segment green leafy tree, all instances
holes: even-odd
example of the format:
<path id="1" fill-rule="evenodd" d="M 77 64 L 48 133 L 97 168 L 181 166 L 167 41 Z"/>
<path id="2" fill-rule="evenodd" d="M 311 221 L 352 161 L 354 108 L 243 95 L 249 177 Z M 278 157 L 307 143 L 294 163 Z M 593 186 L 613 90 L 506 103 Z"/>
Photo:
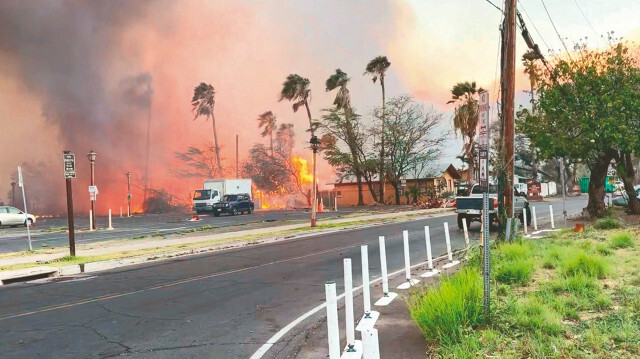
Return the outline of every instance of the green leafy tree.
<path id="1" fill-rule="evenodd" d="M 192 110 L 195 115 L 194 120 L 200 116 L 204 116 L 208 119 L 211 118 L 212 122 L 216 160 L 218 170 L 217 174 L 217 178 L 221 178 L 223 176 L 223 172 L 220 158 L 220 148 L 218 142 L 214 110 L 215 104 L 215 90 L 212 85 L 201 82 L 194 90 L 194 94 L 191 103 L 193 108 Z"/>
<path id="2" fill-rule="evenodd" d="M 456 105 L 453 119 L 455 131 L 461 133 L 464 143 L 463 148 L 463 152 L 467 158 L 469 176 L 468 181 L 472 184 L 475 180 L 474 176 L 475 170 L 475 164 L 474 157 L 476 152 L 475 143 L 476 129 L 479 121 L 478 100 L 476 95 L 480 92 L 485 91 L 481 88 L 477 88 L 475 82 L 463 82 L 455 84 L 451 91 L 452 99 L 446 103 L 455 103 Z"/>
<path id="3" fill-rule="evenodd" d="M 539 149 L 542 159 L 567 158 L 574 162 L 580 161 L 591 170 L 589 189 L 588 211 L 592 217 L 601 217 L 605 214 L 604 201 L 604 185 L 609 165 L 615 159 L 630 199 L 629 210 L 633 213 L 640 213 L 640 208 L 633 190 L 634 169 L 630 157 L 640 150 L 640 74 L 637 58 L 629 52 L 629 47 L 622 42 L 603 49 L 588 49 L 583 45 L 569 58 L 556 58 L 550 72 L 545 72 L 537 85 L 539 94 L 536 103 L 537 114 L 527 110 L 521 110 L 518 115 L 518 126 Z"/>
<path id="4" fill-rule="evenodd" d="M 386 72 L 391 65 L 386 56 L 377 56 L 367 64 L 364 75 L 370 75 L 374 84 L 379 78 L 382 95 L 382 111 L 380 116 L 381 124 L 381 129 L 380 133 L 384 134 L 386 126 L 385 122 L 386 116 L 386 104 L 385 81 Z M 381 136 L 381 141 L 379 162 L 380 196 L 380 201 L 384 203 L 385 193 L 384 195 L 386 178 L 385 171 L 385 135 Z"/>
<path id="5" fill-rule="evenodd" d="M 276 127 L 276 118 L 275 114 L 271 111 L 267 111 L 258 116 L 259 128 L 263 128 L 261 135 L 263 137 L 269 136 L 270 144 L 270 150 L 272 157 L 274 152 L 273 143 L 273 134 Z"/>

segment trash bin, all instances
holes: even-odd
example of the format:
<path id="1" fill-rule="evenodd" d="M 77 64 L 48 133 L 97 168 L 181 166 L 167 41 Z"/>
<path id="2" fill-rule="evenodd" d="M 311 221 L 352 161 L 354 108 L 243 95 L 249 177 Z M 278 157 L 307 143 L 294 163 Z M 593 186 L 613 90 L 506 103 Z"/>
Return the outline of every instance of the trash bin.
<path id="1" fill-rule="evenodd" d="M 588 191 L 589 181 L 590 183 L 589 177 L 582 177 L 584 178 L 580 178 L 580 189 L 582 193 L 587 193 Z"/>

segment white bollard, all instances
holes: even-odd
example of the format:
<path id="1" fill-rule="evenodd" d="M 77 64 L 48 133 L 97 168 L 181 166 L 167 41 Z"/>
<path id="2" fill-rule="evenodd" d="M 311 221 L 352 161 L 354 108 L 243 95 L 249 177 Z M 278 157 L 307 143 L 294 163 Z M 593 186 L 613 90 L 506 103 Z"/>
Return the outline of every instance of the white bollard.
<path id="1" fill-rule="evenodd" d="M 523 218 L 524 234 L 527 235 L 528 233 L 528 221 L 526 213 L 526 208 L 523 208 Z"/>
<path id="2" fill-rule="evenodd" d="M 465 245 L 468 247 L 470 243 L 469 240 L 468 227 L 467 223 L 466 218 L 463 218 L 462 220 L 463 224 L 463 228 L 465 241 Z"/>
<path id="3" fill-rule="evenodd" d="M 338 211 L 337 202 L 337 197 L 334 197 L 334 211 L 338 212 L 336 211 Z"/>
<path id="4" fill-rule="evenodd" d="M 381 272 L 383 293 L 383 297 L 376 301 L 375 306 L 385 306 L 389 304 L 397 297 L 397 293 L 391 292 L 389 291 L 389 287 L 387 270 L 386 251 L 385 240 L 384 236 L 379 236 L 379 248 L 380 252 Z"/>
<path id="5" fill-rule="evenodd" d="M 330 359 L 340 359 L 340 340 L 339 335 L 338 312 L 337 304 L 336 285 L 335 281 L 329 281 L 325 283 L 327 318 L 328 334 L 329 356 Z"/>
<path id="6" fill-rule="evenodd" d="M 354 319 L 353 296 L 352 269 L 351 262 L 351 258 L 344 258 L 344 275 L 345 297 L 345 305 L 346 327 L 346 334 L 347 344 L 346 351 L 351 352 L 355 350 L 355 338 Z"/>
<path id="7" fill-rule="evenodd" d="M 428 267 L 428 271 L 427 271 L 421 275 L 421 277 L 426 278 L 431 277 L 440 273 L 440 271 L 434 268 L 433 265 L 432 253 L 431 246 L 430 235 L 430 231 L 429 226 L 424 226 L 425 235 L 426 249 L 427 253 Z"/>
<path id="8" fill-rule="evenodd" d="M 121 205 L 120 210 L 120 218 L 124 217 L 123 216 L 123 209 Z"/>
<path id="9" fill-rule="evenodd" d="M 89 210 L 89 231 L 94 231 L 93 218 L 93 211 L 91 210 Z"/>
<path id="10" fill-rule="evenodd" d="M 447 269 L 455 266 L 459 264 L 460 262 L 456 260 L 454 261 L 453 259 L 451 246 L 449 229 L 448 224 L 448 222 L 444 222 L 444 228 L 445 236 L 447 251 L 449 262 L 443 266 L 443 269 Z"/>
<path id="11" fill-rule="evenodd" d="M 108 210 L 109 218 L 108 217 L 109 221 L 108 220 L 109 225 L 107 229 L 109 230 L 113 230 L 114 228 L 112 226 L 112 214 L 111 209 Z"/>
<path id="12" fill-rule="evenodd" d="M 403 234 L 404 260 L 405 264 L 405 276 L 406 282 L 400 284 L 397 288 L 402 290 L 407 289 L 416 284 L 419 283 L 419 280 L 413 279 L 411 278 L 410 259 L 410 255 L 408 235 L 408 231 L 404 229 Z"/>
<path id="13" fill-rule="evenodd" d="M 554 229 L 555 229 L 555 224 L 554 219 L 553 208 L 551 204 L 550 203 L 549 208 L 551 224 L 551 228 Z"/>
<path id="14" fill-rule="evenodd" d="M 374 326 L 379 317 L 380 313 L 376 311 L 371 311 L 370 286 L 369 268 L 368 259 L 368 245 L 362 245 L 361 248 L 362 275 L 363 285 L 363 302 L 364 314 L 357 326 L 356 330 L 361 332 Z"/>
<path id="15" fill-rule="evenodd" d="M 130 210 L 128 206 L 127 209 L 127 218 L 130 218 L 131 217 L 130 212 Z"/>
<path id="16" fill-rule="evenodd" d="M 363 351 L 363 359 L 380 359 L 379 343 L 378 336 L 378 330 L 374 328 L 369 328 L 362 333 Z"/>
<path id="17" fill-rule="evenodd" d="M 536 231 L 538 230 L 537 219 L 535 207 L 536 206 L 532 206 L 532 214 L 534 230 Z"/>

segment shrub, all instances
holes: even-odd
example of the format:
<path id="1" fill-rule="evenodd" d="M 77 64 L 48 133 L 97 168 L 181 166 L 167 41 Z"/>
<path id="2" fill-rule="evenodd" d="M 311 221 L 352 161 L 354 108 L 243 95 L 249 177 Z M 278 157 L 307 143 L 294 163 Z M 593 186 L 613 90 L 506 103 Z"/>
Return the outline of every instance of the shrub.
<path id="1" fill-rule="evenodd" d="M 610 237 L 609 241 L 609 245 L 614 249 L 625 248 L 629 248 L 634 246 L 633 238 L 632 237 L 629 233 L 625 232 L 621 233 L 619 233 L 614 235 Z"/>
<path id="2" fill-rule="evenodd" d="M 480 323 L 481 319 L 483 294 L 481 278 L 478 272 L 468 269 L 464 269 L 459 273 L 441 280 L 440 287 L 421 287 L 411 292 L 406 300 L 412 317 L 422 331 L 425 338 L 429 343 L 451 344 L 458 343 L 468 329 Z"/>
<path id="3" fill-rule="evenodd" d="M 563 264 L 564 270 L 564 274 L 567 276 L 574 276 L 578 274 L 584 274 L 591 277 L 595 277 L 601 279 L 606 277 L 606 266 L 602 257 L 597 255 L 593 255 L 582 252 L 579 252 L 570 256 L 565 259 Z"/>
<path id="4" fill-rule="evenodd" d="M 594 228 L 602 230 L 615 229 L 621 228 L 622 226 L 619 220 L 614 218 L 606 217 L 608 218 L 604 218 L 600 219 L 594 224 Z"/>
<path id="5" fill-rule="evenodd" d="M 530 282 L 534 267 L 532 260 L 511 260 L 502 263 L 497 267 L 495 278 L 500 282 L 508 284 L 517 284 L 523 286 Z"/>
<path id="6" fill-rule="evenodd" d="M 613 253 L 613 252 L 609 246 L 601 243 L 596 245 L 596 251 L 602 255 L 607 256 Z"/>

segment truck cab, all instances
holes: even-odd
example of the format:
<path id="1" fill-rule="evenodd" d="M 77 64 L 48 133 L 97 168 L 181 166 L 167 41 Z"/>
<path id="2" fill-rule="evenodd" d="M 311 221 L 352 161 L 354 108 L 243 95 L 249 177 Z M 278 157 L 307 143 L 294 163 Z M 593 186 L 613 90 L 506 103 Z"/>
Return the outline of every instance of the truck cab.
<path id="1" fill-rule="evenodd" d="M 204 189 L 202 190 L 196 190 L 193 198 L 194 202 L 193 210 L 198 214 L 206 212 L 212 212 L 215 204 L 220 201 L 220 194 L 218 190 L 212 189 Z"/>

